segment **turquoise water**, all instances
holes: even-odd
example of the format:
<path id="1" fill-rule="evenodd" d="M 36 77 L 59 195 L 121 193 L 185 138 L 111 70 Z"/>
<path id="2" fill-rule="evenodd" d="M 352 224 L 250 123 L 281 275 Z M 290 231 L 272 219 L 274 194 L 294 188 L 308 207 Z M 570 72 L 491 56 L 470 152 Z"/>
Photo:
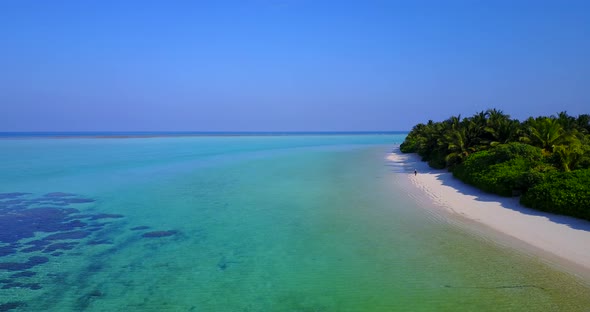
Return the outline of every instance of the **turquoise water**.
<path id="1" fill-rule="evenodd" d="M 315 136 L 168 137 L 146 138 L 0 139 L 0 191 L 4 197 L 0 203 L 0 284 L 0 310 L 37 311 L 589 311 L 590 289 L 587 283 L 551 267 L 535 257 L 498 244 L 458 226 L 409 193 L 404 172 L 393 171 L 384 158 L 394 145 L 401 143 L 405 135 Z M 12 192 L 30 193 L 5 195 Z"/>

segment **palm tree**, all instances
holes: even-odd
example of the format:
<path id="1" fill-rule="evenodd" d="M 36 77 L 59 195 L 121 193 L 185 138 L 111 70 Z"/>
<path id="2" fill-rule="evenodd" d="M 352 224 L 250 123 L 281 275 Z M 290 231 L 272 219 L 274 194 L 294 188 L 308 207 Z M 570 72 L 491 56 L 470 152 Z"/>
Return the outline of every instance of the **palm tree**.
<path id="1" fill-rule="evenodd" d="M 449 153 L 447 155 L 445 159 L 447 163 L 447 166 L 451 167 L 457 164 L 462 162 L 467 156 L 475 150 L 470 146 L 469 139 L 467 133 L 466 128 L 459 128 L 457 129 L 452 129 L 446 132 L 442 139 Z"/>
<path id="2" fill-rule="evenodd" d="M 483 112 L 479 115 L 477 115 L 472 118 L 466 118 L 460 121 L 460 115 L 456 117 L 452 117 L 446 121 L 447 128 L 446 128 L 444 133 L 440 138 L 439 145 L 445 148 L 447 152 L 445 159 L 447 166 L 451 167 L 461 162 L 472 153 L 478 150 L 481 139 L 481 135 L 484 127 L 485 117 L 482 116 Z"/>
<path id="3" fill-rule="evenodd" d="M 417 134 L 418 139 L 416 143 L 417 147 L 416 150 L 419 155 L 422 156 L 423 160 L 430 160 L 431 156 L 439 147 L 438 140 L 442 132 L 442 123 L 429 120 L 427 124 L 423 125 L 419 130 Z"/>
<path id="4" fill-rule="evenodd" d="M 504 144 L 512 141 L 516 138 L 518 130 L 520 126 L 520 122 L 517 120 L 511 120 L 509 115 L 505 114 L 500 110 L 494 109 L 490 109 L 486 111 L 488 117 L 487 124 L 484 130 L 486 134 L 485 137 L 487 140 L 483 142 L 488 144 L 491 146 L 495 146 L 499 144 Z"/>
<path id="5" fill-rule="evenodd" d="M 566 132 L 560 122 L 556 118 L 540 117 L 535 119 L 531 117 L 524 122 L 524 132 L 520 140 L 526 143 L 542 148 L 545 153 L 552 153 L 554 145 L 566 145 L 572 138 L 572 132 Z"/>
<path id="6" fill-rule="evenodd" d="M 569 172 L 582 158 L 584 154 L 584 151 L 581 144 L 579 140 L 576 139 L 568 145 L 555 145 L 553 148 L 553 152 L 559 165 L 561 166 L 564 171 Z"/>
<path id="7" fill-rule="evenodd" d="M 556 119 L 562 126 L 566 131 L 570 131 L 576 128 L 576 118 L 568 115 L 566 111 L 561 111 L 563 112 L 558 113 Z"/>
<path id="8" fill-rule="evenodd" d="M 590 134 L 590 115 L 586 114 L 580 114 L 576 120 L 576 127 L 581 133 L 586 134 Z"/>
<path id="9" fill-rule="evenodd" d="M 475 114 L 470 119 L 473 123 L 483 130 L 484 129 L 488 122 L 488 113 L 483 111 L 482 111 Z"/>

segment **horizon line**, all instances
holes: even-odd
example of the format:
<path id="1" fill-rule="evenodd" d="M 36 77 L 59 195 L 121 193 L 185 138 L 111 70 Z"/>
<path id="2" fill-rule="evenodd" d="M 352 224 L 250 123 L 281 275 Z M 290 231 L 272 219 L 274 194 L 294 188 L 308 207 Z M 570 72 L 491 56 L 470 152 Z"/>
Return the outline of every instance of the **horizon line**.
<path id="1" fill-rule="evenodd" d="M 9 131 L 0 131 L 0 138 L 8 139 L 13 138 L 139 138 L 162 137 L 179 137 L 202 136 L 285 136 L 308 135 L 339 135 L 396 134 L 404 134 L 410 131 L 372 131 L 368 130 L 366 131 Z"/>

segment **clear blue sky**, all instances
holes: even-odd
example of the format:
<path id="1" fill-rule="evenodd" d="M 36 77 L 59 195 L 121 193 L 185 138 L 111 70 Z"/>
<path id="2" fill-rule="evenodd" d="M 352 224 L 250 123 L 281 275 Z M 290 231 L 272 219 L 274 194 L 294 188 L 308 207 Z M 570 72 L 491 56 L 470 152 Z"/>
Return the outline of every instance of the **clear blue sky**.
<path id="1" fill-rule="evenodd" d="M 533 115 L 550 115 L 564 110 L 573 115 L 590 112 L 590 1 L 475 1 L 269 1 L 53 1 L 3 0 L 0 4 L 0 131 L 297 131 L 409 130 L 415 123 L 443 119 L 456 114 L 469 115 L 495 106 L 520 119 Z"/>

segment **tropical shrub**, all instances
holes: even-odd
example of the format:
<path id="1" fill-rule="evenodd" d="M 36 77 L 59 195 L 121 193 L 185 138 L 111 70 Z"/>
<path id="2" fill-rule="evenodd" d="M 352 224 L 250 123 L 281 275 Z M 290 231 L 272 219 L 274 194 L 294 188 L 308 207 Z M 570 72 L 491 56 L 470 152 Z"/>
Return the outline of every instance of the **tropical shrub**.
<path id="1" fill-rule="evenodd" d="M 447 163 L 446 161 L 446 157 L 444 152 L 439 150 L 435 150 L 434 152 L 429 155 L 428 156 L 428 163 L 430 167 L 437 169 L 443 169 L 445 168 Z"/>
<path id="2" fill-rule="evenodd" d="M 538 162 L 542 160 L 542 154 L 541 149 L 527 144 L 512 142 L 513 143 L 503 144 L 497 145 L 493 150 L 493 156 L 497 163 L 503 162 L 509 160 L 519 157 L 519 158 L 523 158 L 531 162 Z"/>
<path id="3" fill-rule="evenodd" d="M 569 172 L 555 172 L 547 174 L 544 181 L 530 188 L 520 199 L 521 204 L 536 209 L 549 212 L 568 215 L 588 220 L 590 220 L 590 169 L 583 169 Z"/>
<path id="4" fill-rule="evenodd" d="M 400 146 L 400 151 L 404 153 L 413 153 L 417 152 L 417 139 L 415 134 L 414 136 L 412 132 L 406 136 L 406 137 L 404 141 Z"/>
<path id="5" fill-rule="evenodd" d="M 441 122 L 429 121 L 425 124 L 417 124 L 408 135 L 400 148 L 402 152 L 416 153 L 433 168 L 447 168 L 458 178 L 485 191 L 506 196 L 523 194 L 521 200 L 523 204 L 542 210 L 588 218 L 588 187 L 587 170 L 590 170 L 590 115 L 586 114 L 573 117 L 564 112 L 551 116 L 531 117 L 522 122 L 516 120 L 499 110 L 491 109 L 474 114 L 472 117 L 452 116 Z"/>
<path id="6" fill-rule="evenodd" d="M 542 179 L 539 172 L 532 172 L 531 169 L 540 164 L 542 158 L 540 148 L 516 142 L 507 144 L 501 144 L 489 150 L 481 151 L 470 155 L 463 163 L 456 166 L 453 170 L 454 176 L 467 183 L 475 186 L 485 191 L 498 194 L 504 196 L 511 196 L 523 192 Z"/>

